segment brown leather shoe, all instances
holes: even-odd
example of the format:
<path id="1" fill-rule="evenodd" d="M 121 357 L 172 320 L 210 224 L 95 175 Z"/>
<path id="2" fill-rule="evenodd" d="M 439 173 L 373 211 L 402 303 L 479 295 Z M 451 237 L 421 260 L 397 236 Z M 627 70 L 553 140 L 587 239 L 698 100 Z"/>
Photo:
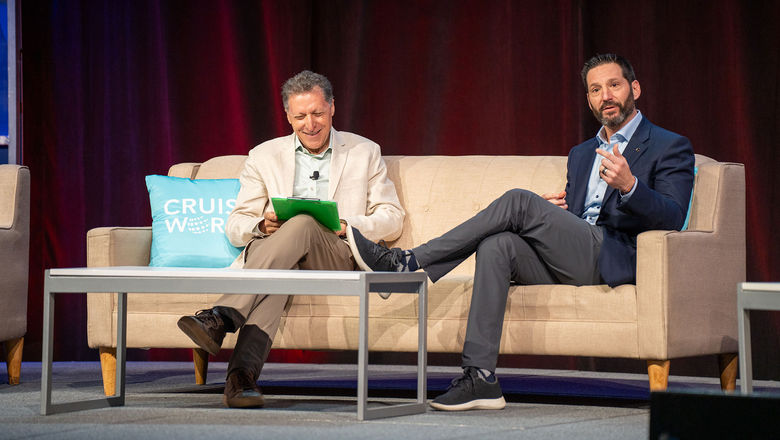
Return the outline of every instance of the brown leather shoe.
<path id="1" fill-rule="evenodd" d="M 248 373 L 244 370 L 234 370 L 228 377 L 226 381 L 223 398 L 223 403 L 226 407 L 233 408 L 243 408 L 262 407 L 264 404 L 264 398 L 260 389 L 257 385 L 255 379 Z"/>
<path id="2" fill-rule="evenodd" d="M 206 309 L 198 312 L 193 316 L 184 316 L 178 320 L 178 327 L 194 342 L 201 348 L 211 354 L 216 355 L 219 351 L 226 333 L 225 326 L 221 316 L 210 309 Z"/>

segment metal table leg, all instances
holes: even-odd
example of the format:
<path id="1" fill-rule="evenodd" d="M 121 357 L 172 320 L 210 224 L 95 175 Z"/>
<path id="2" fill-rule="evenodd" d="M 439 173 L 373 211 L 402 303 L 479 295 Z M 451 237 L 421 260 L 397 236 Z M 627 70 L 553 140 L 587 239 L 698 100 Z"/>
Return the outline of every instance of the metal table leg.
<path id="1" fill-rule="evenodd" d="M 747 394 L 752 393 L 752 357 L 750 329 L 750 310 L 746 308 L 743 302 L 744 295 L 741 284 L 738 287 L 738 328 L 739 334 L 738 338 L 739 346 L 740 389 L 742 394 Z"/>
<path id="2" fill-rule="evenodd" d="M 426 413 L 426 402 L 427 330 L 426 326 L 427 308 L 427 283 L 423 281 L 418 289 L 418 333 L 417 398 L 416 402 L 386 406 L 379 408 L 367 408 L 368 380 L 367 376 L 368 358 L 368 338 L 369 288 L 366 284 L 365 294 L 360 296 L 359 335 L 358 366 L 358 420 L 368 420 L 398 416 Z"/>
<path id="3" fill-rule="evenodd" d="M 48 276 L 44 281 L 44 308 L 42 343 L 42 364 L 41 391 L 42 395 L 41 402 L 41 415 L 50 414 L 52 376 L 53 340 L 54 299 L 54 293 L 50 292 Z"/>
<path id="4" fill-rule="evenodd" d="M 117 322 L 117 339 L 115 383 L 115 396 L 120 405 L 124 405 L 125 401 L 126 365 L 126 355 L 127 315 L 127 292 L 118 293 Z"/>
<path id="5" fill-rule="evenodd" d="M 126 293 L 119 294 L 120 307 L 118 311 L 117 340 L 117 353 L 118 357 L 117 370 L 117 387 L 115 396 L 97 399 L 53 404 L 52 397 L 53 336 L 55 293 L 50 290 L 47 276 L 44 281 L 44 320 L 42 366 L 42 385 L 41 414 L 44 415 L 124 405 L 125 362 L 126 312 Z"/>

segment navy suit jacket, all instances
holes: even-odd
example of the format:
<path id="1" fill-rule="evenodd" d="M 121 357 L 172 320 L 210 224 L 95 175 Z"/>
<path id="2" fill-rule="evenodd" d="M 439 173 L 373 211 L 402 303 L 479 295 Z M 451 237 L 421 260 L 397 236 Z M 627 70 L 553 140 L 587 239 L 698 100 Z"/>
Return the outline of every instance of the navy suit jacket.
<path id="1" fill-rule="evenodd" d="M 627 202 L 622 202 L 618 190 L 609 186 L 606 191 L 597 223 L 603 229 L 604 235 L 598 262 L 602 279 L 612 287 L 622 284 L 635 283 L 636 275 L 636 238 L 639 233 L 649 230 L 679 230 L 684 223 L 692 191 L 694 175 L 694 154 L 690 141 L 686 138 L 654 125 L 644 116 L 623 153 L 634 176 L 638 179 L 636 189 Z M 567 209 L 580 218 L 583 214 L 588 182 L 599 142 L 595 137 L 571 149 L 568 157 L 566 195 Z"/>

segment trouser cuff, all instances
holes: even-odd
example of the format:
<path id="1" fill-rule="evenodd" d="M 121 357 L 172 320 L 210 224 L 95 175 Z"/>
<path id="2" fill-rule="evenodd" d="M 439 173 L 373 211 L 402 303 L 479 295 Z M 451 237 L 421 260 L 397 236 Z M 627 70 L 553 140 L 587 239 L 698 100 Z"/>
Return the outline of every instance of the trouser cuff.
<path id="1" fill-rule="evenodd" d="M 259 376 L 265 361 L 270 351 L 272 341 L 267 334 L 255 325 L 245 325 L 239 333 L 236 345 L 229 361 L 227 375 L 228 377 L 235 370 L 244 370 L 248 373 L 256 380 Z"/>

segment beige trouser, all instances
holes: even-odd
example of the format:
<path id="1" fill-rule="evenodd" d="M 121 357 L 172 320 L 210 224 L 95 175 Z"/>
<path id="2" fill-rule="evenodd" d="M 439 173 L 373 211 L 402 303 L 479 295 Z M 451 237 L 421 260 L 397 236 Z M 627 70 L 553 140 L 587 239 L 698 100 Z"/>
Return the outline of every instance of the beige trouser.
<path id="1" fill-rule="evenodd" d="M 283 269 L 320 270 L 354 270 L 355 264 L 347 243 L 331 230 L 327 229 L 309 215 L 299 215 L 285 222 L 279 230 L 267 237 L 251 241 L 246 248 L 244 269 Z M 262 330 L 273 340 L 277 332 L 282 314 L 286 311 L 289 295 L 263 295 L 224 295 L 217 300 L 216 306 L 232 307 L 247 319 L 244 325 L 255 325 Z"/>

